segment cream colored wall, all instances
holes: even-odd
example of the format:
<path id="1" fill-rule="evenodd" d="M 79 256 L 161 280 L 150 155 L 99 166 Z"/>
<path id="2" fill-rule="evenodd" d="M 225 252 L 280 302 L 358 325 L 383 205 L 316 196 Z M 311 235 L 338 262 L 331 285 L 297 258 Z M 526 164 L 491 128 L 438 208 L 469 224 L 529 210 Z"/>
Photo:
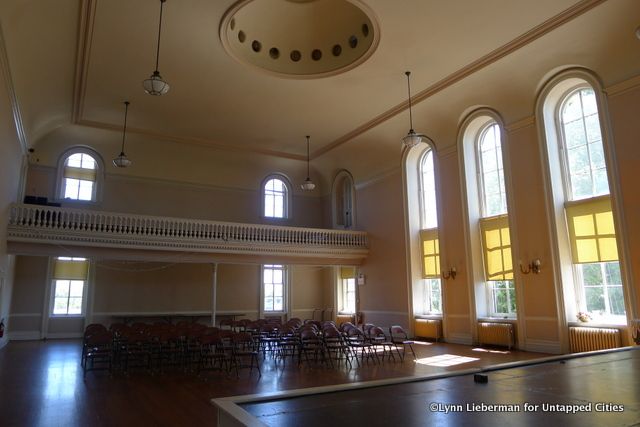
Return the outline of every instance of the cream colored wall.
<path id="1" fill-rule="evenodd" d="M 37 257 L 17 256 L 15 266 L 15 280 L 11 306 L 11 335 L 13 340 L 16 336 L 27 336 L 33 338 L 39 338 L 41 334 L 42 324 L 42 316 L 44 308 L 47 305 L 45 301 L 45 293 L 49 262 L 49 257 Z"/>
<path id="2" fill-rule="evenodd" d="M 455 342 L 470 342 L 473 334 L 471 306 L 469 297 L 470 293 L 469 272 L 465 271 L 465 257 L 466 245 L 464 231 L 463 212 L 458 159 L 457 151 L 449 149 L 436 153 L 438 165 L 439 208 L 439 229 L 441 260 L 441 269 L 446 272 L 451 268 L 455 268 L 457 273 L 455 279 L 442 280 L 444 324 L 443 330 L 448 339 Z"/>
<path id="3" fill-rule="evenodd" d="M 97 204 L 83 207 L 91 209 L 118 212 L 124 212 L 147 215 L 164 216 L 250 223 L 274 223 L 274 220 L 266 219 L 261 216 L 261 194 L 259 190 L 262 177 L 256 177 L 255 188 L 251 189 L 196 184 L 178 181 L 156 180 L 113 174 L 108 170 L 104 185 L 103 200 Z M 323 198 L 294 193 L 290 219 L 280 220 L 276 224 L 296 226 L 323 227 L 325 219 L 323 208 Z M 46 197 L 51 200 L 55 199 L 55 185 L 56 171 L 54 167 L 32 165 L 29 170 L 26 188 L 27 194 Z M 76 204 L 63 202 L 63 206 L 78 207 Z"/>
<path id="4" fill-rule="evenodd" d="M 94 264 L 94 300 L 93 307 L 94 317 L 111 313 L 182 313 L 211 311 L 212 269 L 208 264 L 181 264 L 167 263 L 99 261 Z"/>
<path id="5" fill-rule="evenodd" d="M 358 311 L 364 311 L 366 322 L 376 323 L 386 326 L 393 324 L 401 324 L 407 326 L 409 318 L 405 250 L 403 205 L 401 185 L 402 181 L 400 170 L 384 178 L 356 188 L 357 218 L 357 228 L 369 232 L 370 254 L 359 270 L 366 278 L 366 284 L 358 287 L 360 302 L 357 306 Z"/>
<path id="6" fill-rule="evenodd" d="M 324 309 L 333 305 L 327 305 L 325 298 L 326 289 L 332 287 L 332 283 L 325 280 L 326 275 L 324 270 L 333 270 L 333 267 L 293 265 L 290 268 L 291 298 L 291 313 L 292 317 L 297 317 L 303 320 L 312 318 L 314 309 Z"/>
<path id="7" fill-rule="evenodd" d="M 259 318 L 260 299 L 260 265 L 221 264 L 218 266 L 217 307 L 217 311 L 222 312 L 234 312 L 246 314 L 246 318 L 255 319 Z"/>
<path id="8" fill-rule="evenodd" d="M 11 87 L 5 84 L 11 80 L 7 73 L 7 65 L 4 53 L 4 41 L 2 35 L 2 28 L 0 27 L 0 167 L 0 322 L 3 318 L 7 332 L 12 328 L 9 321 L 11 298 L 14 280 L 13 273 L 14 257 L 7 254 L 6 238 L 7 240 L 6 227 L 9 216 L 9 205 L 18 199 L 20 191 L 22 156 L 22 149 L 19 142 L 13 115 L 10 92 Z M 0 349 L 8 342 L 8 332 L 0 339 Z"/>
<path id="9" fill-rule="evenodd" d="M 515 277 L 519 299 L 518 317 L 521 326 L 519 331 L 524 333 L 524 341 L 558 342 L 559 314 L 554 283 L 553 271 L 551 267 L 552 255 L 551 251 L 550 226 L 547 220 L 542 166 L 540 160 L 537 130 L 534 121 L 528 121 L 523 126 L 507 131 L 507 138 L 505 148 L 509 153 L 513 198 L 514 203 L 510 212 L 513 230 L 517 236 L 516 249 L 521 259 L 514 259 Z M 541 259 L 542 267 L 540 274 L 521 274 L 519 265 L 520 260 L 525 267 L 535 259 Z"/>
<path id="10" fill-rule="evenodd" d="M 640 159 L 640 147 L 638 143 L 640 132 L 640 122 L 637 117 L 640 110 L 640 77 L 636 77 L 631 87 L 624 89 L 609 96 L 609 108 L 617 165 L 620 179 L 623 213 L 626 223 L 625 236 L 627 240 L 630 255 L 627 264 L 635 295 L 629 295 L 635 302 L 636 311 L 633 315 L 637 320 L 640 316 L 637 310 L 640 306 L 640 194 L 638 183 Z"/>

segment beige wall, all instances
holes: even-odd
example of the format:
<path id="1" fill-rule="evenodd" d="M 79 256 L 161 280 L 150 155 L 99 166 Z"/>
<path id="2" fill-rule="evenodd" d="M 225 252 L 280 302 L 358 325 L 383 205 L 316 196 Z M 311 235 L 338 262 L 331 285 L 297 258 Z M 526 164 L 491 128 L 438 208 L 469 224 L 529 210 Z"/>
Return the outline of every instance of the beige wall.
<path id="1" fill-rule="evenodd" d="M 4 55 L 2 31 L 0 26 L 0 83 L 0 122 L 0 322 L 3 318 L 7 332 L 11 328 L 9 320 L 11 298 L 13 286 L 13 268 L 14 258 L 7 253 L 6 238 L 6 226 L 9 216 L 9 205 L 18 199 L 20 191 L 22 156 L 22 151 L 16 131 L 11 101 L 10 86 L 3 84 L 10 81 L 10 76 L 5 74 L 8 66 Z M 0 340 L 0 349 L 8 342 L 8 332 Z"/>
<path id="2" fill-rule="evenodd" d="M 291 313 L 292 317 L 297 317 L 303 320 L 312 318 L 314 309 L 319 309 L 323 310 L 333 306 L 332 302 L 325 299 L 327 288 L 331 288 L 333 285 L 331 281 L 326 281 L 327 274 L 325 270 L 333 271 L 333 267 L 293 265 L 290 269 L 291 297 Z"/>
<path id="3" fill-rule="evenodd" d="M 104 183 L 103 200 L 98 204 L 80 207 L 98 210 L 139 214 L 250 223 L 276 223 L 282 225 L 314 227 L 324 227 L 323 198 L 293 193 L 291 218 L 275 221 L 261 217 L 261 194 L 259 190 L 262 177 L 256 176 L 255 188 L 251 189 L 197 184 L 177 181 L 147 179 L 113 174 L 108 170 Z M 26 187 L 27 194 L 46 197 L 52 200 L 56 199 L 55 194 L 56 168 L 32 164 L 29 171 Z M 63 206 L 77 207 L 79 205 L 66 202 Z"/>
<path id="4" fill-rule="evenodd" d="M 639 319 L 638 308 L 640 304 L 640 193 L 638 185 L 640 158 L 640 147 L 638 143 L 640 132 L 640 122 L 637 117 L 640 110 L 640 77 L 636 77 L 634 86 L 628 89 L 614 94 L 609 97 L 609 110 L 614 142 L 614 146 L 620 181 L 620 186 L 623 203 L 623 214 L 626 224 L 625 236 L 629 250 L 629 257 L 627 264 L 635 295 L 630 296 L 635 302 L 635 318 Z"/>
<path id="5" fill-rule="evenodd" d="M 399 170 L 383 178 L 359 187 L 356 192 L 357 214 L 357 228 L 369 232 L 370 254 L 359 270 L 366 276 L 366 284 L 358 287 L 359 297 L 358 311 L 365 311 L 365 321 L 383 325 L 400 324 L 407 325 L 409 316 L 404 231 L 404 222 L 401 174 Z"/>
<path id="6" fill-rule="evenodd" d="M 259 315 L 260 275 L 260 265 L 227 264 L 218 265 L 217 310 L 221 312 L 232 312 L 245 313 L 249 319 L 257 319 Z"/>

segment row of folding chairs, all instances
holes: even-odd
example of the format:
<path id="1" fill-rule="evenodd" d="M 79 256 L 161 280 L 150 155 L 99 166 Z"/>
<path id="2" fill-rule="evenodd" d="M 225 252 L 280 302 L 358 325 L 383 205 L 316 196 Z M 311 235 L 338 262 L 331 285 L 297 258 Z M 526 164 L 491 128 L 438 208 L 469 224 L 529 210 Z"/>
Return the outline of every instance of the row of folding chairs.
<path id="1" fill-rule="evenodd" d="M 83 341 L 81 364 L 86 375 L 86 371 L 104 369 L 111 371 L 118 370 L 128 373 L 135 369 L 154 373 L 163 372 L 168 366 L 177 367 L 187 372 L 201 372 L 206 370 L 217 369 L 228 372 L 246 367 L 250 368 L 250 374 L 254 368 L 261 374 L 258 358 L 258 345 L 249 333 L 222 330 L 195 323 L 190 325 L 157 324 L 153 325 L 141 324 L 127 325 L 115 324 L 108 330 L 104 325 L 92 324 L 86 328 Z"/>

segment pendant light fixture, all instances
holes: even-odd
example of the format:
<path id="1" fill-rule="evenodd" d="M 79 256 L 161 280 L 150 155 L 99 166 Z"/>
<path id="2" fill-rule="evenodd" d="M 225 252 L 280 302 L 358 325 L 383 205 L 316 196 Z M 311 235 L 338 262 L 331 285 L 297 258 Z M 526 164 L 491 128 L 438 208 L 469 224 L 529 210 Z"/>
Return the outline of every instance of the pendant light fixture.
<path id="1" fill-rule="evenodd" d="M 315 185 L 310 178 L 309 173 L 310 153 L 309 155 L 310 136 L 306 135 L 307 145 L 307 175 L 306 179 L 302 185 L 301 183 L 301 189 L 304 191 L 311 191 L 315 189 Z"/>
<path id="2" fill-rule="evenodd" d="M 413 128 L 412 117 L 412 104 L 411 99 L 410 76 L 411 72 L 406 70 L 405 74 L 407 78 L 408 96 L 409 105 L 410 125 L 410 129 L 407 135 L 402 138 L 403 143 L 409 148 L 413 147 L 421 142 L 431 141 L 431 139 L 424 134 L 416 133 Z"/>
<path id="3" fill-rule="evenodd" d="M 131 165 L 132 163 L 125 154 L 124 150 L 126 133 L 127 117 L 128 113 L 129 101 L 125 101 L 125 112 L 123 130 L 121 151 L 118 157 L 114 158 L 113 161 L 114 166 L 121 168 L 125 168 Z"/>
<path id="4" fill-rule="evenodd" d="M 160 43 L 162 24 L 162 18 L 163 6 L 166 0 L 160 0 L 161 5 L 160 10 L 160 15 L 158 36 L 156 58 L 156 63 L 155 70 L 149 78 L 143 81 L 143 86 L 147 94 L 158 96 L 166 94 L 170 88 L 169 84 L 163 80 L 158 70 L 160 47 Z"/>

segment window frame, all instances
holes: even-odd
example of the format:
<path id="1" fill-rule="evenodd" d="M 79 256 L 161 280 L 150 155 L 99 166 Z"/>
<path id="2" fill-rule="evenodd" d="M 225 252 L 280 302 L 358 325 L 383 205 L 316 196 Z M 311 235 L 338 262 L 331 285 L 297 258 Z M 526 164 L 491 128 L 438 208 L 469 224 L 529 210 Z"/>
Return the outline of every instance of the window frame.
<path id="1" fill-rule="evenodd" d="M 278 173 L 274 173 L 266 176 L 261 183 L 260 190 L 260 213 L 259 217 L 267 221 L 279 222 L 286 221 L 292 218 L 292 187 L 289 179 L 284 174 Z M 265 214 L 266 206 L 266 201 L 267 191 L 266 186 L 272 179 L 277 179 L 283 183 L 285 189 L 285 193 L 283 197 L 283 217 L 268 216 Z"/>
<path id="2" fill-rule="evenodd" d="M 289 278 L 290 268 L 286 264 L 262 264 L 260 267 L 260 307 L 261 317 L 265 315 L 279 315 L 286 314 L 289 312 L 289 308 L 290 276 Z M 265 269 L 278 269 L 282 271 L 282 276 L 283 284 L 282 294 L 283 301 L 282 310 L 266 310 L 266 301 L 267 296 L 266 292 L 265 273 Z M 275 292 L 274 297 L 275 299 Z"/>
<path id="3" fill-rule="evenodd" d="M 606 154 L 605 135 L 602 122 L 603 116 L 595 87 L 584 80 L 565 89 L 559 96 L 553 112 L 556 142 L 559 157 L 560 175 L 562 181 L 563 201 L 562 209 L 565 217 L 568 205 L 585 202 L 603 197 L 612 197 L 611 178 L 609 160 Z M 593 194 L 589 197 L 575 198 L 573 192 L 566 133 L 563 118 L 563 110 L 569 99 L 584 90 L 591 90 L 594 94 L 597 110 L 597 116 L 601 137 L 600 142 L 602 146 L 607 180 L 608 192 L 601 194 Z M 587 308 L 587 298 L 586 291 L 589 286 L 585 286 L 582 268 L 583 264 L 570 261 L 570 274 L 575 296 L 574 300 L 575 310 L 589 313 L 597 322 L 605 324 L 622 324 L 626 318 L 628 309 L 622 269 L 621 253 L 617 261 L 604 261 L 587 264 L 599 264 L 601 273 L 603 278 L 601 287 L 605 298 L 605 311 L 602 315 L 589 312 Z M 624 314 L 620 315 L 614 314 L 609 310 L 611 304 L 608 300 L 608 287 L 605 279 L 607 262 L 617 262 L 621 271 Z M 582 103 L 582 95 L 579 95 L 581 103 L 581 114 L 580 118 L 584 125 L 585 120 L 584 107 Z M 620 238 L 617 222 L 614 215 L 614 223 L 616 234 L 616 239 Z M 591 167 L 591 159 L 589 151 L 589 169 L 593 187 L 593 171 Z M 568 226 L 565 220 L 565 232 L 569 235 Z M 571 246 L 568 253 L 572 253 Z M 585 145 L 589 145 L 588 139 Z"/>
<path id="4" fill-rule="evenodd" d="M 99 204 L 102 200 L 103 189 L 104 183 L 104 161 L 97 151 L 87 146 L 74 146 L 65 150 L 58 158 L 56 176 L 55 201 L 62 203 L 84 205 Z M 91 200 L 84 200 L 68 198 L 65 197 L 66 183 L 64 175 L 67 161 L 71 156 L 77 154 L 83 154 L 92 157 L 95 162 L 96 168 L 96 177 L 94 182 L 93 180 L 92 196 Z"/>
<path id="5" fill-rule="evenodd" d="M 502 133 L 502 126 L 494 117 L 490 117 L 487 121 L 476 130 L 474 137 L 474 154 L 476 170 L 476 181 L 478 198 L 479 216 L 479 224 L 484 219 L 493 218 L 504 216 L 509 217 L 509 205 L 505 172 L 504 151 Z M 486 199 L 484 174 L 484 165 L 481 146 L 485 135 L 489 130 L 495 127 L 500 140 L 499 153 L 496 146 L 496 162 L 500 157 L 502 168 L 496 169 L 502 173 L 502 185 L 500 189 L 501 205 L 504 201 L 504 212 L 488 215 Z M 515 267 L 514 270 L 514 279 L 491 280 L 487 280 L 484 276 L 482 280 L 484 287 L 486 302 L 486 312 L 489 318 L 506 318 L 513 319 L 517 318 L 517 294 L 515 280 Z M 497 311 L 496 296 L 497 291 L 494 282 L 510 282 L 512 285 L 507 287 L 507 296 L 509 309 L 507 313 L 502 313 Z M 481 269 L 486 277 L 484 257 L 486 256 L 486 249 L 481 237 L 480 242 L 482 265 Z M 513 241 L 513 235 L 510 221 L 509 220 L 510 248 L 512 263 L 514 258 Z M 516 304 L 512 311 L 509 297 L 511 289 L 516 300 Z M 482 227 L 478 224 L 479 231 L 482 233 Z"/>
<path id="6" fill-rule="evenodd" d="M 89 286 L 89 280 L 91 273 L 91 262 L 88 258 L 80 257 L 52 257 L 52 265 L 55 265 L 55 260 L 62 258 L 69 258 L 70 261 L 80 261 L 84 260 L 88 263 L 87 276 L 83 281 L 81 308 L 81 312 L 68 314 L 70 294 L 67 298 L 67 313 L 54 313 L 55 306 L 57 282 L 60 281 L 66 281 L 71 282 L 80 280 L 66 279 L 56 279 L 53 275 L 53 270 L 50 279 L 50 293 L 48 315 L 49 318 L 85 318 L 87 315 L 88 294 Z"/>
<path id="7" fill-rule="evenodd" d="M 436 183 L 435 154 L 431 147 L 423 151 L 418 160 L 418 195 L 420 210 L 420 229 L 427 229 L 438 228 L 439 224 L 437 193 L 436 189 L 437 185 Z M 431 226 L 427 222 L 428 218 L 427 211 L 427 202 L 425 198 L 426 186 L 424 177 L 425 173 L 424 167 L 427 159 L 430 155 L 432 160 L 431 159 L 433 178 L 433 197 L 435 201 L 435 208 L 433 211 L 435 218 L 435 226 Z"/>

